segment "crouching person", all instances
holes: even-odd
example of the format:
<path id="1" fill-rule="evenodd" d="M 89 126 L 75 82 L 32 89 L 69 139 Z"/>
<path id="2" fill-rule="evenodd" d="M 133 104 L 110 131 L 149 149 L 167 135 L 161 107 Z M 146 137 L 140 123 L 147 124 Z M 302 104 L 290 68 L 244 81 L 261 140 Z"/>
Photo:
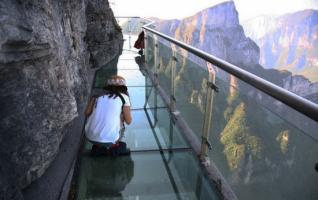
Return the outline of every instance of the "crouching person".
<path id="1" fill-rule="evenodd" d="M 85 134 L 87 138 L 93 145 L 91 151 L 92 155 L 111 155 L 113 156 L 130 154 L 130 150 L 126 147 L 126 143 L 122 142 L 121 140 L 124 129 L 125 123 L 130 124 L 132 120 L 130 108 L 130 101 L 127 86 L 124 78 L 120 76 L 114 76 L 108 80 L 104 89 L 102 93 L 98 95 L 93 96 L 90 100 L 85 110 L 85 114 L 88 118 L 85 127 Z"/>

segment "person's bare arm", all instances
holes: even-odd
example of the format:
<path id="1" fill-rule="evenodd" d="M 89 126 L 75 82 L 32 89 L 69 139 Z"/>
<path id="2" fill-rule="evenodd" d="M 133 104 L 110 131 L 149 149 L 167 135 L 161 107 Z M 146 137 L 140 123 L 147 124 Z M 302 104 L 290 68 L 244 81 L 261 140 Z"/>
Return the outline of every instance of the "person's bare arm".
<path id="1" fill-rule="evenodd" d="M 91 98 L 85 110 L 85 116 L 88 116 L 92 113 L 93 107 L 95 103 L 95 98 Z"/>
<path id="2" fill-rule="evenodd" d="M 130 124 L 132 121 L 131 113 L 130 106 L 124 106 L 123 109 L 123 115 L 124 121 L 128 124 Z"/>

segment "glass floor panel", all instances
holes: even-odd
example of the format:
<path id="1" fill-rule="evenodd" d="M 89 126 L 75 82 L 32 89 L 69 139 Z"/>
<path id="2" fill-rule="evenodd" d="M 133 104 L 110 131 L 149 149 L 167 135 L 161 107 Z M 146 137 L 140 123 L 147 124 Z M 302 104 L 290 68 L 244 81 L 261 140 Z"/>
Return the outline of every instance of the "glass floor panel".
<path id="1" fill-rule="evenodd" d="M 191 152 L 187 151 L 182 152 L 164 153 L 165 157 L 170 158 L 169 160 L 163 158 L 161 154 L 155 152 L 137 153 L 127 156 L 123 156 L 115 158 L 109 157 L 92 157 L 87 155 L 83 155 L 80 162 L 81 166 L 78 177 L 79 187 L 77 194 L 78 199 L 143 199 L 147 200 L 160 199 L 164 200 L 169 199 L 202 199 L 213 200 L 219 198 L 211 188 L 209 181 L 205 177 Z"/>
<path id="2" fill-rule="evenodd" d="M 220 199 L 211 188 L 211 184 L 207 177 L 207 175 L 203 173 L 197 160 L 194 155 L 192 151 L 174 151 L 170 152 L 164 152 L 164 160 L 167 164 L 169 172 L 173 178 L 173 180 L 177 187 L 182 199 L 209 199 L 207 200 Z M 183 194 L 187 194 L 187 196 L 181 195 Z"/>
<path id="3" fill-rule="evenodd" d="M 131 69 L 135 70 L 139 70 L 140 67 L 138 65 L 135 61 L 135 59 L 127 59 L 123 60 L 121 58 L 118 62 L 118 69 L 120 70 L 124 69 L 133 70 Z"/>
<path id="4" fill-rule="evenodd" d="M 139 56 L 139 54 L 137 54 L 138 50 L 133 48 L 129 49 L 129 47 L 128 47 L 124 49 L 122 55 L 120 55 L 120 59 L 123 60 L 130 59 L 134 60 L 136 56 Z"/>
<path id="5" fill-rule="evenodd" d="M 84 199 L 177 199 L 168 175 L 166 171 L 164 163 L 160 154 L 156 153 L 145 153 L 141 154 L 133 154 L 130 156 L 123 156 L 115 158 L 107 157 L 100 157 L 82 156 L 81 163 L 81 168 L 79 173 L 78 182 L 80 183 L 77 195 L 79 200 Z"/>
<path id="6" fill-rule="evenodd" d="M 146 87 L 146 93 L 147 103 L 146 108 L 164 108 L 168 107 L 166 105 L 163 101 L 156 88 L 154 87 Z"/>
<path id="7" fill-rule="evenodd" d="M 157 107 L 162 108 L 166 108 L 166 107 L 160 96 L 157 93 L 157 99 L 155 104 L 155 88 L 151 86 L 146 86 L 148 87 L 128 87 L 128 91 L 130 96 L 131 104 L 131 109 L 144 109 L 145 104 L 147 101 L 146 108 L 152 108 Z M 148 93 L 149 97 L 146 96 L 146 93 Z"/>
<path id="8" fill-rule="evenodd" d="M 173 149 L 186 148 L 190 148 L 188 144 L 178 129 L 173 122 L 169 113 L 167 109 L 161 108 L 163 109 L 149 109 L 145 110 L 147 116 L 150 124 L 153 130 L 155 135 L 158 139 L 159 144 L 162 149 Z"/>
<path id="9" fill-rule="evenodd" d="M 170 124 L 170 120 L 169 113 L 164 109 L 157 109 L 157 114 L 160 118 L 155 126 L 151 125 L 149 120 L 154 119 L 154 110 L 146 110 L 147 112 L 143 110 L 137 111 L 136 110 L 132 112 L 133 121 L 130 126 L 126 126 L 125 135 L 123 140 L 132 151 L 138 151 L 145 150 L 143 151 L 155 150 L 159 150 L 160 146 L 163 149 L 188 148 L 190 148 L 183 138 L 180 133 L 174 125 Z"/>
<path id="10" fill-rule="evenodd" d="M 124 77 L 126 80 L 127 86 L 151 86 L 149 82 L 147 82 L 148 85 L 146 85 L 146 78 L 145 77 L 141 71 L 137 70 L 118 70 L 118 75 Z"/>
<path id="11" fill-rule="evenodd" d="M 146 102 L 146 87 L 129 87 L 128 90 L 130 98 L 131 104 L 131 109 L 143 109 Z"/>
<path id="12" fill-rule="evenodd" d="M 140 56 L 137 54 L 137 52 L 132 51 L 128 50 L 124 50 L 122 55 L 120 57 L 121 60 L 131 60 L 132 62 L 136 62 L 134 61 L 136 56 Z"/>
<path id="13" fill-rule="evenodd" d="M 126 128 L 123 141 L 127 143 L 127 145 L 132 151 L 137 150 L 158 150 L 159 148 L 148 120 L 144 110 L 137 111 L 136 109 L 136 111 L 132 111 L 132 115 L 133 121 L 129 126 L 126 126 Z"/>

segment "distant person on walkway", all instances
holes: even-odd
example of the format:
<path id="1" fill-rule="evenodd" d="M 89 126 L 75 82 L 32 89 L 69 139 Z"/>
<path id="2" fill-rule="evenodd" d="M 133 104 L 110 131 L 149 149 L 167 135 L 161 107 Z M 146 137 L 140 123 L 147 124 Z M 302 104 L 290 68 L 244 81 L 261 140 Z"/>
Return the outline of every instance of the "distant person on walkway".
<path id="1" fill-rule="evenodd" d="M 132 120 L 130 108 L 130 101 L 127 87 L 126 86 L 126 82 L 124 78 L 116 75 L 109 79 L 102 93 L 98 95 L 94 95 L 90 100 L 85 110 L 85 114 L 88 118 L 85 127 L 86 138 L 94 144 L 92 148 L 91 153 L 95 155 L 104 154 L 109 154 L 114 156 L 122 154 L 128 154 L 129 150 L 126 148 L 126 144 L 121 141 L 121 134 L 124 130 L 124 123 L 130 124 Z"/>
<path id="2" fill-rule="evenodd" d="M 137 40 L 136 41 L 134 45 L 134 48 L 139 49 L 141 50 L 138 52 L 140 55 L 143 55 L 144 43 L 144 31 L 142 31 L 139 35 Z"/>

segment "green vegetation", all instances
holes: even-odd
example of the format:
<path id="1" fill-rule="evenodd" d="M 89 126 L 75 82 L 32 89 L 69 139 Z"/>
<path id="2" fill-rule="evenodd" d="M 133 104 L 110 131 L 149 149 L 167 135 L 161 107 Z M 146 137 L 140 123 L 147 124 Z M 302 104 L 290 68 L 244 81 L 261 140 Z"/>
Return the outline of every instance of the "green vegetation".
<path id="1" fill-rule="evenodd" d="M 276 138 L 276 141 L 280 143 L 280 148 L 282 153 L 285 154 L 286 154 L 288 150 L 289 140 L 289 135 L 290 135 L 288 130 L 287 130 L 280 132 Z"/>
<path id="2" fill-rule="evenodd" d="M 229 86 L 232 87 L 232 92 L 229 92 L 228 96 L 226 98 L 227 106 L 225 110 L 223 115 L 225 120 L 225 121 L 229 121 L 232 114 L 233 114 L 235 106 L 238 106 L 236 105 L 240 102 L 237 101 L 238 97 L 238 93 L 237 88 L 234 88 L 234 86 Z"/>
<path id="3" fill-rule="evenodd" d="M 246 114 L 246 106 L 242 101 L 237 107 L 234 112 L 234 113 L 221 134 L 220 142 L 225 146 L 224 152 L 228 161 L 229 166 L 231 170 L 237 169 L 241 161 L 249 154 L 250 154 L 255 158 L 259 157 L 262 150 L 262 146 L 260 138 L 259 138 L 251 133 L 251 129 L 249 128 Z"/>

